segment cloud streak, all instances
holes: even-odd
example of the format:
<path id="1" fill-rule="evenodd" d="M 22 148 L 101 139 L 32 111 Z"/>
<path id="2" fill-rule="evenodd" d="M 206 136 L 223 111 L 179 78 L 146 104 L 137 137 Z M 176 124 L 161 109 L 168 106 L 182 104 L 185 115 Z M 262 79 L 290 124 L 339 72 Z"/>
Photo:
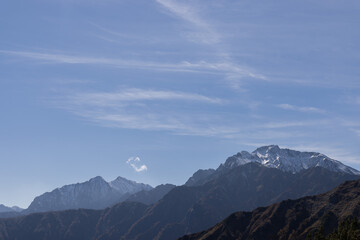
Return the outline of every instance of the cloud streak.
<path id="1" fill-rule="evenodd" d="M 189 41 L 207 45 L 212 47 L 211 51 L 218 52 L 219 62 L 215 64 L 205 64 L 212 69 L 221 69 L 225 73 L 225 77 L 232 89 L 239 89 L 242 80 L 247 77 L 268 80 L 265 76 L 238 64 L 233 61 L 230 56 L 231 54 L 225 50 L 221 34 L 213 28 L 210 23 L 200 16 L 197 8 L 193 5 L 184 3 L 184 1 L 168 0 L 157 0 L 158 3 L 172 16 L 180 19 L 188 23 L 189 27 L 193 29 L 192 32 L 185 34 L 187 39 Z"/>
<path id="2" fill-rule="evenodd" d="M 102 126 L 129 129 L 148 130 L 163 130 L 181 134 L 201 133 L 207 135 L 216 133 L 207 126 L 215 117 L 202 112 L 200 107 L 199 111 L 189 113 L 183 109 L 184 103 L 197 108 L 205 104 L 210 105 L 221 105 L 228 103 L 221 98 L 210 97 L 194 93 L 171 91 L 130 88 L 126 88 L 118 91 L 110 92 L 77 93 L 53 99 L 55 106 L 68 111 L 90 121 Z"/>
<path id="3" fill-rule="evenodd" d="M 321 109 L 313 107 L 309 107 L 297 106 L 289 104 L 278 104 L 277 107 L 285 110 L 289 110 L 302 112 L 313 113 L 325 113 L 325 111 Z"/>
<path id="4" fill-rule="evenodd" d="M 202 102 L 206 103 L 219 104 L 224 102 L 224 100 L 217 98 L 213 98 L 198 94 L 181 92 L 152 90 L 133 88 L 125 89 L 115 92 L 106 92 L 84 93 L 79 93 L 73 96 L 69 97 L 70 101 L 77 104 L 84 104 L 98 106 L 114 106 L 124 104 L 129 102 L 138 101 L 145 101 L 168 100 L 177 100 L 197 102 Z"/>
<path id="5" fill-rule="evenodd" d="M 275 122 L 271 122 L 260 125 L 259 128 L 271 129 L 286 128 L 297 127 L 312 126 L 316 125 L 321 121 L 289 121 L 283 122 L 277 121 Z M 322 120 L 321 122 L 323 122 Z"/>
<path id="6" fill-rule="evenodd" d="M 252 124 L 243 125 L 243 118 L 250 117 L 245 114 L 241 114 L 233 116 L 220 109 L 233 108 L 232 103 L 218 98 L 210 97 L 194 93 L 130 88 L 126 88 L 111 92 L 76 93 L 71 95 L 60 97 L 55 99 L 56 106 L 72 113 L 88 121 L 104 127 L 152 131 L 165 131 L 175 135 L 218 137 L 226 139 L 244 139 L 246 138 L 254 140 L 269 139 L 282 139 L 287 138 L 293 135 L 299 136 L 305 134 L 301 132 L 295 132 L 300 128 L 311 127 L 319 124 L 323 125 L 328 123 L 321 120 L 307 121 L 257 121 Z M 195 111 L 191 110 L 195 107 Z M 192 107 L 190 111 L 189 106 Z"/>
<path id="7" fill-rule="evenodd" d="M 194 32 L 188 35 L 191 41 L 197 40 L 205 44 L 215 44 L 220 42 L 221 36 L 203 19 L 199 15 L 195 8 L 177 1 L 169 0 L 156 0 L 160 4 L 168 11 L 179 18 L 188 22 L 196 28 Z"/>
<path id="8" fill-rule="evenodd" d="M 146 171 L 148 170 L 147 166 L 145 164 L 141 164 L 141 159 L 138 157 L 131 157 L 125 162 L 129 165 L 137 172 L 141 172 Z"/>
<path id="9" fill-rule="evenodd" d="M 241 77 L 239 78 L 247 77 L 265 80 L 265 77 L 252 71 L 252 70 L 230 62 L 209 62 L 205 61 L 193 62 L 185 61 L 177 63 L 172 63 L 150 62 L 134 60 L 128 60 L 116 58 L 92 57 L 68 55 L 64 54 L 57 54 L 33 52 L 21 51 L 8 51 L 0 50 L 0 53 L 30 59 L 37 60 L 41 63 L 72 64 L 102 65 L 121 68 L 139 69 L 153 71 L 187 72 L 193 73 L 214 74 L 224 74 L 229 78 Z"/>

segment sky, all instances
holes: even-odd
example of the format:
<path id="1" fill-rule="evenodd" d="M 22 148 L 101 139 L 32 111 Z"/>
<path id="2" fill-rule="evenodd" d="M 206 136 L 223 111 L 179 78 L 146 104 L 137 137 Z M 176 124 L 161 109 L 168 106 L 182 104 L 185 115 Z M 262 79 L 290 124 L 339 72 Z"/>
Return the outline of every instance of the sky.
<path id="1" fill-rule="evenodd" d="M 360 170 L 360 2 L 356 0 L 339 1 L 329 0 L 310 1 L 306 0 L 84 0 L 13 0 L 0 1 L 0 204 L 26 208 L 34 197 L 63 185 L 85 181 L 96 176 L 101 176 L 109 182 L 119 176 L 154 186 L 164 183 L 182 184 L 198 169 L 216 168 L 230 156 L 242 150 L 252 151 L 261 146 L 273 144 L 297 150 L 319 152 Z"/>

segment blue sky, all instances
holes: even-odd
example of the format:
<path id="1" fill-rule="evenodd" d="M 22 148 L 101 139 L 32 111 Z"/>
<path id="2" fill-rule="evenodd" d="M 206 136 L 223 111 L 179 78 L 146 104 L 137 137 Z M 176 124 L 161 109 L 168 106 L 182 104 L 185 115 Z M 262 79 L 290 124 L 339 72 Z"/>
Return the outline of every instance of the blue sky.
<path id="1" fill-rule="evenodd" d="M 198 168 L 215 168 L 229 156 L 241 150 L 253 151 L 258 146 L 274 144 L 299 150 L 318 151 L 356 168 L 360 169 L 360 44 L 360 1 L 252 0 L 231 1 L 219 0 L 86 0 L 25 1 L 15 0 L 0 2 L 0 162 L 0 203 L 26 207 L 35 196 L 63 185 L 87 180 L 99 174 L 109 181 L 119 176 L 153 185 L 164 183 L 182 184 Z"/>

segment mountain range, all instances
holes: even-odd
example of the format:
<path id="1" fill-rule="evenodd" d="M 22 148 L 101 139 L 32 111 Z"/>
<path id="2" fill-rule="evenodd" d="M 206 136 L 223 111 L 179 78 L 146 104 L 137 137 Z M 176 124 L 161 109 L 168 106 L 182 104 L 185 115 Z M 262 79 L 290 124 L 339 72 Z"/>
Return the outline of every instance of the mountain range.
<path id="1" fill-rule="evenodd" d="M 72 210 L 53 212 L 36 213 L 11 219 L 0 220 L 0 239 L 49 239 L 74 239 L 81 234 L 81 229 L 94 229 L 85 233 L 81 239 L 175 239 L 183 235 L 200 231 L 208 228 L 221 221 L 233 212 L 242 211 L 249 211 L 285 200 L 323 193 L 348 180 L 360 179 L 359 171 L 347 166 L 320 153 L 302 152 L 286 149 L 282 149 L 274 145 L 259 148 L 250 153 L 244 151 L 230 157 L 216 169 L 198 170 L 183 186 L 161 185 L 155 188 L 149 188 L 145 184 L 135 185 L 136 192 L 129 194 L 132 184 L 124 184 L 128 187 L 119 187 L 118 183 L 127 180 L 120 177 L 116 184 L 112 182 L 108 183 L 99 176 L 83 184 L 69 185 L 42 195 L 35 199 L 31 205 L 55 209 L 66 206 L 77 210 Z M 103 205 L 112 206 L 103 210 L 91 210 L 79 209 L 85 204 L 77 205 L 70 201 L 59 201 L 64 194 L 67 199 L 84 200 L 83 195 L 93 199 L 87 201 L 87 208 L 100 209 L 101 199 L 112 200 Z M 120 203 L 113 206 L 115 200 L 112 195 L 118 189 L 126 189 L 116 196 Z M 91 195 L 93 191 L 103 193 L 98 196 Z M 40 212 L 39 208 L 29 208 L 33 211 Z M 84 188 L 89 191 L 80 191 L 85 186 L 92 186 Z M 111 196 L 107 199 L 102 196 Z"/>
<path id="2" fill-rule="evenodd" d="M 35 198 L 28 208 L 23 212 L 26 214 L 36 212 L 42 212 L 53 211 L 82 208 L 91 209 L 102 209 L 108 207 L 137 192 L 146 191 L 153 189 L 150 185 L 139 183 L 120 177 L 110 182 L 105 181 L 102 177 L 98 176 L 86 181 L 86 182 L 68 185 L 56 189 L 50 192 L 45 193 Z"/>
<path id="3" fill-rule="evenodd" d="M 168 184 L 163 184 L 154 188 L 147 184 L 139 183 L 120 177 L 110 182 L 106 182 L 103 178 L 98 176 L 82 183 L 73 184 L 54 189 L 53 191 L 45 193 L 35 198 L 27 209 L 23 209 L 16 207 L 10 208 L 0 204 L 0 218 L 4 218 L 15 217 L 32 213 L 39 212 L 57 211 L 71 209 L 77 209 L 81 208 L 88 209 L 103 209 L 111 206 L 117 203 L 125 201 L 139 202 L 149 205 L 155 203 L 171 190 L 176 185 Z"/>

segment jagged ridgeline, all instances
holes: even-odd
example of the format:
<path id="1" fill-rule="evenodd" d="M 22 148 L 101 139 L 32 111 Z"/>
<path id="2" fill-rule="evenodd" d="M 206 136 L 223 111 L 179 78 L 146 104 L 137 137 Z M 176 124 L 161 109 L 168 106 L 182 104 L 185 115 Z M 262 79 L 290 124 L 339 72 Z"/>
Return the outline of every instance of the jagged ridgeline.
<path id="1" fill-rule="evenodd" d="M 119 177 L 112 181 L 108 182 L 98 175 L 86 182 L 68 185 L 56 189 L 50 192 L 45 193 L 35 198 L 28 208 L 23 213 L 43 212 L 82 208 L 91 209 L 102 209 L 124 200 L 132 194 L 145 190 L 148 191 L 152 189 L 151 185 L 136 182 L 120 177 Z"/>
<path id="2" fill-rule="evenodd" d="M 263 225 L 269 228 L 275 227 L 282 228 L 282 222 L 275 219 L 283 219 L 288 207 L 292 207 L 294 200 L 287 200 L 323 193 L 348 180 L 360 179 L 358 171 L 320 153 L 308 152 L 302 152 L 280 148 L 275 145 L 258 148 L 253 153 L 241 152 L 230 157 L 216 169 L 198 170 L 183 186 L 162 185 L 150 190 L 144 189 L 123 199 L 117 204 L 103 210 L 88 210 L 84 209 L 30 214 L 30 215 L 0 221 L 0 239 L 50 239 L 87 239 L 162 239 L 166 240 L 179 238 L 184 235 L 205 230 L 220 222 L 234 212 L 249 211 L 240 213 L 242 221 L 247 222 L 252 216 L 250 211 L 261 212 L 257 217 L 264 217 L 265 224 L 269 218 L 274 225 Z M 288 221 L 296 224 L 306 220 L 308 216 L 295 214 L 297 221 Z M 309 212 L 312 221 L 317 221 L 321 214 Z M 99 179 L 93 179 L 104 183 L 94 186 L 107 186 L 111 189 L 113 185 Z M 335 204 L 340 197 L 331 197 L 331 204 Z M 235 224 L 236 231 L 252 231 L 244 229 Z M 278 208 L 264 208 L 274 203 Z M 268 212 L 262 213 L 263 209 L 270 209 L 275 213 Z M 283 230 L 285 238 L 291 235 Z M 320 209 L 318 205 L 310 205 Z M 309 228 L 317 229 L 315 225 Z M 254 238 L 258 239 L 272 239 L 270 238 Z M 328 204 L 324 201 L 320 204 Z"/>

